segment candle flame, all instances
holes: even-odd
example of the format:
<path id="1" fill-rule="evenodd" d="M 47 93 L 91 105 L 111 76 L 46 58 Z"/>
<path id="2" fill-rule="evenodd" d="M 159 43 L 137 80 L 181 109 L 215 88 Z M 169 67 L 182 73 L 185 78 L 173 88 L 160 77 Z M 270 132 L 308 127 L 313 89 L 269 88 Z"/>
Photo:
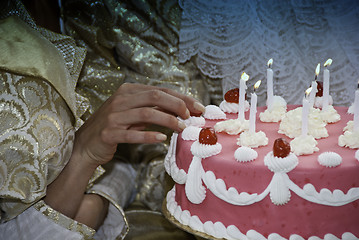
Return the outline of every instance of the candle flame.
<path id="1" fill-rule="evenodd" d="M 241 76 L 241 79 L 245 81 L 248 81 L 249 77 L 249 75 L 247 75 L 244 71 Z"/>
<path id="2" fill-rule="evenodd" d="M 258 89 L 261 83 L 261 80 L 258 80 L 254 85 L 254 90 Z"/>
<path id="3" fill-rule="evenodd" d="M 318 63 L 318 64 L 315 71 L 315 75 L 318 76 L 320 71 L 320 63 Z"/>
<path id="4" fill-rule="evenodd" d="M 268 60 L 267 65 L 270 69 L 273 63 L 273 59 L 272 58 Z"/>
<path id="5" fill-rule="evenodd" d="M 332 63 L 332 59 L 329 58 L 324 64 L 324 67 L 330 66 Z"/>
<path id="6" fill-rule="evenodd" d="M 312 87 L 309 87 L 305 92 L 306 97 L 308 97 L 312 90 Z"/>

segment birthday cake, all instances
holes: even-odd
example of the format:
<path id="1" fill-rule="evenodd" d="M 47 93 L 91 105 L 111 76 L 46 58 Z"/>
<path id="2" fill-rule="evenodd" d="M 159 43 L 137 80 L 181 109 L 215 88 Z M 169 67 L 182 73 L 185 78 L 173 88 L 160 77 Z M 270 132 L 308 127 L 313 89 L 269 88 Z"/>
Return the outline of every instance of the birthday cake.
<path id="1" fill-rule="evenodd" d="M 266 107 L 257 107 L 255 131 L 250 132 L 249 120 L 238 123 L 238 114 L 220 111 L 225 107 L 207 106 L 203 117 L 192 117 L 185 121 L 187 128 L 181 133 L 173 133 L 165 163 L 166 172 L 176 181 L 173 189 L 168 192 L 164 205 L 165 215 L 174 223 L 186 230 L 208 239 L 359 239 L 359 166 L 357 146 L 350 146 L 351 138 L 345 138 L 345 132 L 353 133 L 351 124 L 353 116 L 348 114 L 346 107 L 333 107 L 336 120 L 331 123 L 316 122 L 320 116 L 320 110 L 311 108 L 309 112 L 308 140 L 295 130 L 303 110 L 300 106 L 286 106 L 285 116 L 281 116 L 281 121 L 263 121 L 259 118 L 265 118 Z M 298 150 L 295 155 L 292 149 L 302 148 L 302 145 L 308 145 L 310 152 Z M 323 127 L 316 137 L 309 135 L 319 127 Z M 246 111 L 244 120 L 251 118 Z M 284 112 L 279 106 L 277 111 L 271 112 Z M 253 137 L 240 138 L 246 134 Z"/>

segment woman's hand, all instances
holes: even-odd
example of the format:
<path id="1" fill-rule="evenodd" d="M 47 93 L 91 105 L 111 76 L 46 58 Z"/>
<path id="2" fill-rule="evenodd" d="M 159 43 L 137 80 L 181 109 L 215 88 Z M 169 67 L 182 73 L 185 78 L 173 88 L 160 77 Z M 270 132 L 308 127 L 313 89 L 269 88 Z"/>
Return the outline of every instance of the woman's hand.
<path id="1" fill-rule="evenodd" d="M 169 89 L 137 84 L 123 84 L 84 124 L 78 131 L 76 135 L 74 150 L 83 159 L 96 166 L 103 164 L 111 160 L 115 152 L 118 143 L 154 143 L 166 140 L 166 135 L 159 132 L 143 131 L 146 125 L 153 124 L 169 128 L 175 131 L 182 131 L 185 126 L 177 119 L 177 115 L 183 119 L 190 117 L 190 112 L 195 113 L 200 113 L 204 111 L 204 107 L 199 102 L 192 98 Z"/>
<path id="2" fill-rule="evenodd" d="M 204 111 L 204 107 L 192 98 L 168 89 L 136 84 L 124 84 L 119 88 L 117 92 L 106 101 L 84 124 L 76 133 L 75 141 L 71 157 L 68 163 L 58 177 L 47 188 L 47 193 L 45 198 L 45 202 L 56 210 L 71 218 L 74 218 L 83 200 L 85 190 L 89 180 L 97 167 L 108 162 L 112 159 L 117 147 L 117 143 L 154 143 L 164 141 L 167 137 L 163 134 L 158 132 L 142 131 L 147 124 L 154 124 L 170 128 L 176 131 L 181 131 L 185 127 L 178 121 L 177 116 L 185 119 L 190 116 L 190 112 L 199 113 Z"/>

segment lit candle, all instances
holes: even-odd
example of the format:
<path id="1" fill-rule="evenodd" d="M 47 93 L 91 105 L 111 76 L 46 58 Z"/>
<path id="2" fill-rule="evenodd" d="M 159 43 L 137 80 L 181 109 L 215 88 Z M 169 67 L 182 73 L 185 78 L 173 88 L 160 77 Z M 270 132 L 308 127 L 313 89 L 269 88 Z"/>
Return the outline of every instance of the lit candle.
<path id="1" fill-rule="evenodd" d="M 320 72 L 320 63 L 318 63 L 315 71 L 315 79 L 312 83 L 311 88 L 312 89 L 310 93 L 309 100 L 310 104 L 310 108 L 314 106 L 315 99 L 317 91 L 318 91 L 317 88 L 317 81 L 316 83 L 319 74 Z"/>
<path id="2" fill-rule="evenodd" d="M 328 109 L 329 101 L 329 95 L 330 77 L 330 71 L 326 68 L 331 65 L 332 61 L 332 59 L 328 59 L 324 64 L 325 69 L 323 75 L 323 99 L 322 110 L 326 111 Z"/>
<path id="3" fill-rule="evenodd" d="M 261 83 L 261 80 L 259 80 L 255 83 L 254 87 L 254 91 L 251 95 L 251 101 L 249 121 L 249 132 L 251 133 L 255 133 L 256 125 L 256 121 L 257 103 L 257 96 L 255 92 L 256 88 L 257 90 Z"/>
<path id="4" fill-rule="evenodd" d="M 244 113 L 245 107 L 245 93 L 247 88 L 246 83 L 246 82 L 249 78 L 249 77 L 244 71 L 241 76 L 240 82 L 240 86 L 239 105 L 239 111 L 238 118 L 242 121 L 246 120 L 245 119 Z"/>
<path id="5" fill-rule="evenodd" d="M 309 109 L 309 104 L 308 96 L 312 90 L 312 88 L 308 88 L 306 91 L 305 96 L 303 99 L 302 104 L 302 136 L 306 136 L 308 133 L 308 127 Z"/>
<path id="6" fill-rule="evenodd" d="M 270 111 L 271 110 L 273 101 L 273 69 L 272 71 L 271 67 L 273 63 L 273 59 L 272 58 L 268 61 L 267 66 L 268 66 L 267 71 L 267 107 Z"/>
<path id="7" fill-rule="evenodd" d="M 311 91 L 309 97 L 309 106 L 311 109 L 314 105 L 316 95 L 317 91 L 317 82 L 315 81 L 313 81 L 311 87 L 312 90 Z"/>
<path id="8" fill-rule="evenodd" d="M 355 92 L 354 109 L 354 121 L 353 119 L 354 123 L 353 130 L 355 131 L 359 130 L 359 81 L 358 83 L 358 87 L 356 91 Z"/>

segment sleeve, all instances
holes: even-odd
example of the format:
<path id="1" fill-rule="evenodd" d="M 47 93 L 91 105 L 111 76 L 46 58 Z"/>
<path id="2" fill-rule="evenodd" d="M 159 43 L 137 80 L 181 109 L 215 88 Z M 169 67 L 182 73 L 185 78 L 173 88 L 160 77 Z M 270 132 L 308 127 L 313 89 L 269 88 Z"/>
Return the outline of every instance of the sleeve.
<path id="1" fill-rule="evenodd" d="M 41 200 L 23 212 L 15 218 L 0 225 L 0 232 L 4 240 L 5 239 L 20 239 L 24 240 L 53 239 L 69 239 L 78 240 L 93 239 L 95 231 L 83 224 L 77 222 L 67 217 L 56 211 L 47 205 Z"/>
<path id="2" fill-rule="evenodd" d="M 107 216 L 102 226 L 98 230 L 95 235 L 95 239 L 104 239 L 108 240 L 117 239 L 123 239 L 129 230 L 128 223 L 123 210 L 133 199 L 135 195 L 135 183 L 136 173 L 131 164 L 118 161 L 115 158 L 113 161 L 105 165 L 106 173 L 86 192 L 90 193 L 97 194 L 105 198 L 110 202 Z"/>

